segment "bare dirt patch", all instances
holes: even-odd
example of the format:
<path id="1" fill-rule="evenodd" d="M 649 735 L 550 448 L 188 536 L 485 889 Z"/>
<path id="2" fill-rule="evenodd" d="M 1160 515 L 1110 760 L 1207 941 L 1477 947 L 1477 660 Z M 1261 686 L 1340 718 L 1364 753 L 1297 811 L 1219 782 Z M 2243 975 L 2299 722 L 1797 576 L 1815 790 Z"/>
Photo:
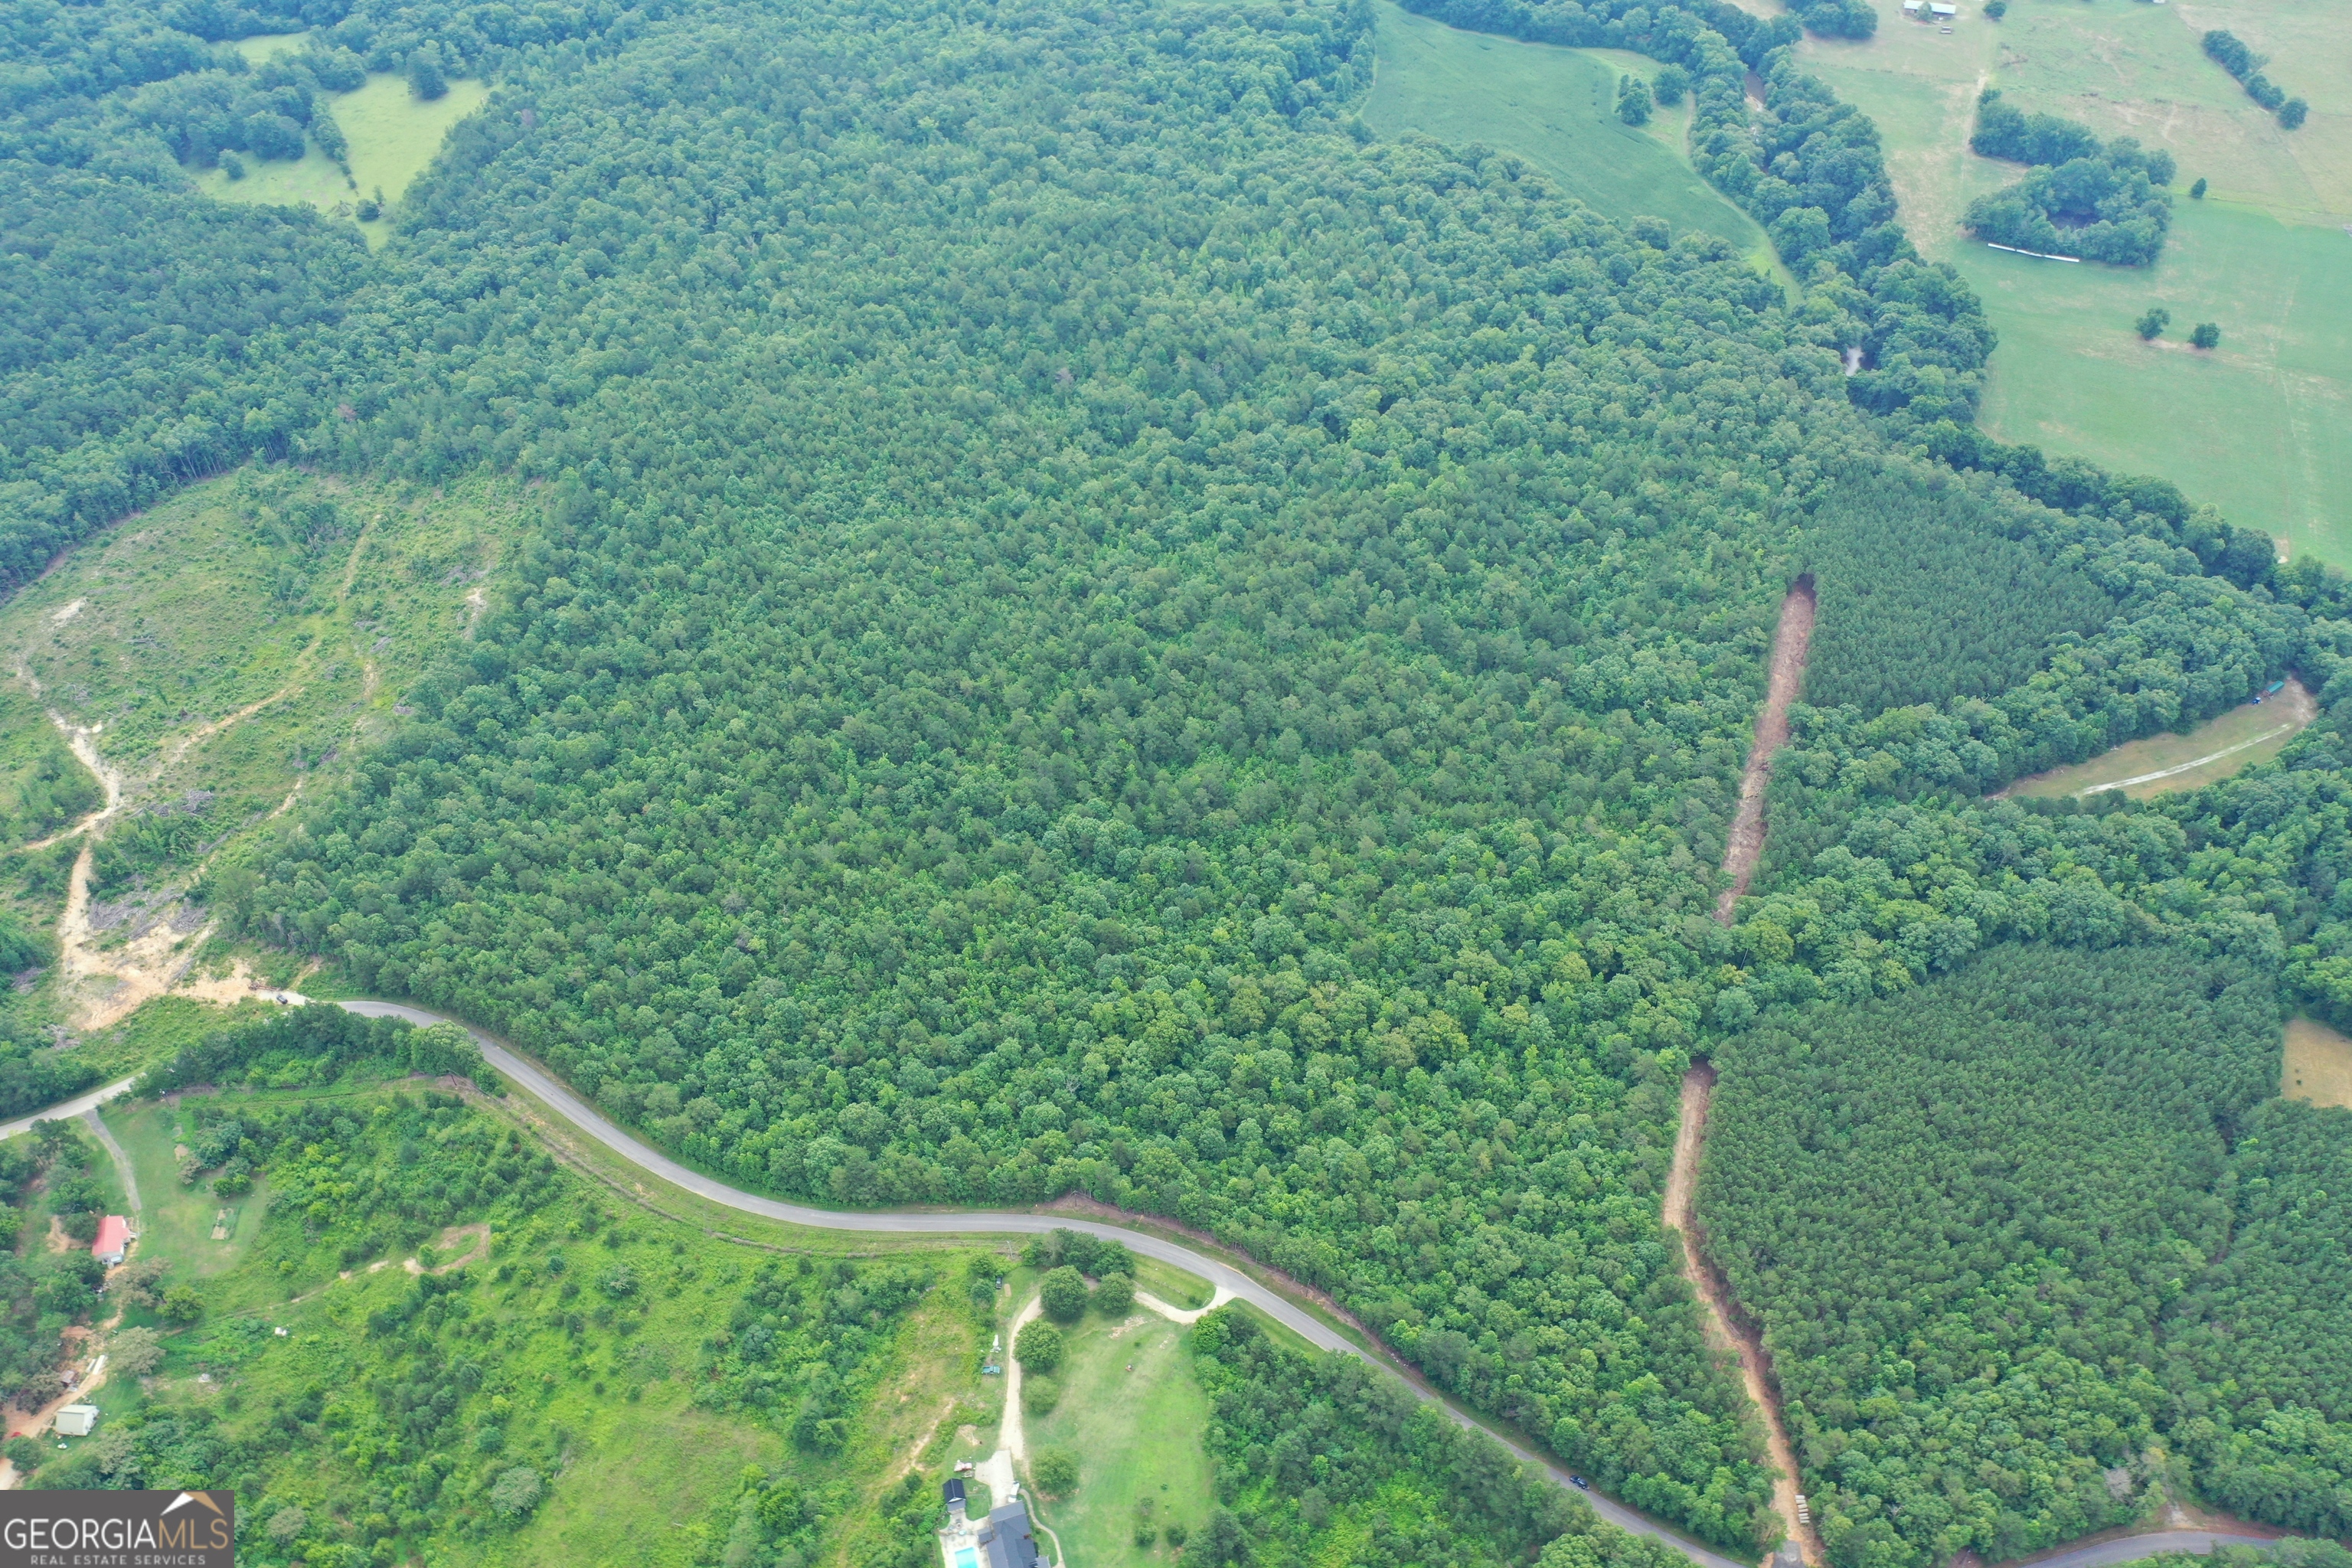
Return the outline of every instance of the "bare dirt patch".
<path id="1" fill-rule="evenodd" d="M 1773 1497 L 1786 1538 L 1799 1542 L 1806 1563 L 1817 1567 L 1827 1559 L 1818 1533 L 1809 1522 L 1801 1522 L 1797 1465 L 1782 1416 L 1769 1359 L 1755 1329 L 1735 1311 L 1728 1287 L 1706 1258 L 1704 1236 L 1695 1215 L 1695 1180 L 1703 1151 L 1715 1072 L 1710 1064 L 1699 1063 L 1689 1069 L 1683 1082 L 1677 1138 L 1664 1197 L 1664 1222 L 1681 1235 L 1684 1273 L 1703 1306 L 1709 1343 L 1736 1356 L 1748 1399 L 1764 1419 L 1769 1461 L 1777 1472 Z"/>
<path id="2" fill-rule="evenodd" d="M 1747 892 L 1766 840 L 1765 797 L 1774 757 L 1789 738 L 1788 710 L 1801 690 L 1818 605 L 1811 574 L 1800 578 L 1786 596 L 1772 647 L 1767 699 L 1756 723 L 1754 740 L 1743 773 L 1736 816 L 1727 839 L 1723 871 L 1729 884 L 1718 896 L 1716 912 L 1719 923 L 1730 924 L 1738 899 Z"/>
<path id="3" fill-rule="evenodd" d="M 487 1223 L 478 1222 L 446 1228 L 436 1242 L 436 1250 L 445 1251 L 457 1245 L 461 1238 L 471 1238 L 472 1245 L 463 1255 L 439 1263 L 431 1270 L 436 1276 L 446 1274 L 487 1256 L 490 1240 L 490 1227 Z M 403 1260 L 402 1268 L 412 1276 L 425 1272 L 418 1258 L 411 1257 Z M 372 1270 L 383 1266 L 379 1263 L 371 1266 Z"/>

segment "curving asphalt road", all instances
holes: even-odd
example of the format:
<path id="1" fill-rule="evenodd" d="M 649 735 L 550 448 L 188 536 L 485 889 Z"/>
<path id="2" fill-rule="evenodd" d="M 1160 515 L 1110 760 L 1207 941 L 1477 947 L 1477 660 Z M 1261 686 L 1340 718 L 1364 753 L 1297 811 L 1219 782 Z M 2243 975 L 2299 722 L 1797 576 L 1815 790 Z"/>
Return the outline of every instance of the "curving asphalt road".
<path id="1" fill-rule="evenodd" d="M 1137 1254 L 1173 1265 L 1255 1308 L 1322 1350 L 1339 1352 L 1389 1368 L 1285 1296 L 1223 1261 L 1156 1235 L 1071 1216 L 1004 1211 L 882 1212 L 837 1211 L 793 1204 L 738 1189 L 674 1161 L 611 1123 L 543 1069 L 496 1038 L 457 1018 L 399 1003 L 347 999 L 336 1005 L 362 1016 L 397 1018 L 421 1025 L 449 1023 L 466 1028 L 492 1067 L 569 1122 L 626 1160 L 673 1185 L 730 1208 L 793 1225 L 833 1230 L 887 1234 L 1042 1234 L 1056 1229 L 1083 1231 L 1120 1241 Z M 1602 1518 L 1622 1528 L 1669 1543 L 1703 1568 L 1740 1568 L 1737 1562 L 1692 1542 L 1595 1490 L 1577 1492 Z M 1464 1428 L 1486 1431 L 1525 1463 L 1538 1467 L 1562 1487 L 1571 1485 L 1569 1472 L 1492 1432 L 1466 1412 L 1408 1381 L 1418 1396 L 1433 1402 Z"/>
<path id="2" fill-rule="evenodd" d="M 466 1021 L 404 1004 L 352 998 L 333 1004 L 362 1016 L 395 1018 L 424 1026 L 450 1023 L 467 1030 L 491 1066 L 572 1124 L 635 1165 L 686 1191 L 727 1207 L 792 1225 L 840 1231 L 929 1235 L 1041 1234 L 1055 1229 L 1080 1230 L 1123 1242 L 1132 1252 L 1173 1265 L 1249 1304 L 1319 1348 L 1348 1354 L 1391 1372 L 1394 1371 L 1272 1288 L 1211 1256 L 1153 1234 L 1076 1217 L 1007 1211 L 867 1212 L 838 1211 L 787 1203 L 736 1188 L 682 1165 L 611 1123 L 538 1065 Z M 2031 1560 L 2031 1568 L 2105 1568 L 2162 1552 L 2208 1552 L 2224 1544 L 2265 1544 L 2269 1537 L 2204 1531 L 2164 1531 L 2084 1545 Z M 1672 1546 L 1702 1568 L 1741 1568 L 1740 1564 L 1689 1540 L 1594 1490 L 1580 1488 L 1576 1495 L 1611 1523 Z M 1465 1410 L 1408 1379 L 1416 1396 L 1433 1404 L 1463 1428 L 1486 1432 L 1517 1458 L 1567 1488 L 1572 1484 L 1569 1471 L 1496 1433 Z M 0 1141 L 27 1131 L 37 1121 L 80 1114 L 128 1091 L 135 1079 L 125 1079 L 32 1116 L 0 1125 Z"/>

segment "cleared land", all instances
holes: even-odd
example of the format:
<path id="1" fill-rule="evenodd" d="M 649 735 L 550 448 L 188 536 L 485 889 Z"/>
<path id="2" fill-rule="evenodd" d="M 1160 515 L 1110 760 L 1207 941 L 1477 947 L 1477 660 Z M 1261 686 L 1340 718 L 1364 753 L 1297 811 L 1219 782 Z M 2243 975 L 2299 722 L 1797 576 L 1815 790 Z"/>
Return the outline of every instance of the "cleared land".
<path id="1" fill-rule="evenodd" d="M 2242 704 L 2184 734 L 2168 732 L 2128 742 L 2081 763 L 2019 780 L 2000 794 L 2033 797 L 2084 796 L 2116 788 L 2134 799 L 2202 787 L 2277 755 L 2316 714 L 2316 703 L 2299 681 L 2290 679 L 2283 690 L 2262 702 Z"/>
<path id="2" fill-rule="evenodd" d="M 2320 1105 L 2352 1109 L 2352 1039 L 2315 1020 L 2297 1016 L 2286 1025 L 2282 1091 L 2284 1097 Z"/>
<path id="3" fill-rule="evenodd" d="M 403 76 L 376 74 L 352 92 L 327 95 L 324 101 L 347 138 L 350 177 L 308 139 L 302 159 L 289 163 L 245 159 L 246 178 L 234 180 L 217 167 L 196 174 L 197 186 L 217 199 L 252 204 L 304 205 L 354 221 L 357 203 L 376 194 L 395 204 L 437 153 L 449 130 L 488 100 L 488 87 L 479 80 L 452 80 L 444 98 L 429 101 L 417 99 Z M 260 59 L 299 45 L 304 35 L 279 35 L 244 39 L 238 47 L 251 58 Z M 381 245 L 391 234 L 387 219 L 358 225 L 373 245 Z"/>
<path id="4" fill-rule="evenodd" d="M 1076 1330 L 1066 1330 L 1067 1351 L 1057 1377 L 1063 1394 L 1051 1415 L 1025 1418 L 1031 1460 L 1043 1447 L 1065 1447 L 1080 1458 L 1081 1480 L 1071 1497 L 1043 1503 L 1040 1515 L 1058 1534 L 1070 1562 L 1092 1568 L 1139 1568 L 1173 1563 L 1179 1553 L 1165 1541 L 1165 1526 L 1174 1521 L 1197 1533 L 1213 1500 L 1210 1467 L 1200 1436 L 1210 1422 L 1209 1401 L 1193 1378 L 1182 1328 L 1140 1310 L 1119 1324 L 1091 1317 Z M 1156 1537 L 1151 1546 L 1138 1544 L 1139 1523 L 1147 1524 Z"/>
<path id="5" fill-rule="evenodd" d="M 87 543 L 0 609 L 6 698 L 0 705 L 0 792 L 35 793 L 66 740 L 121 787 L 120 807 L 47 847 L 23 837 L 42 825 L 56 832 L 58 814 L 18 817 L 16 854 L 0 858 L 0 895 L 35 924 L 54 926 L 62 961 L 47 981 L 76 1029 L 105 1029 L 179 979 L 206 912 L 180 898 L 189 878 L 221 844 L 282 812 L 391 718 L 391 709 L 438 646 L 465 634 L 511 500 L 479 486 L 446 495 L 255 468 L 193 488 Z M 101 796 L 86 772 L 80 805 Z"/>
<path id="6" fill-rule="evenodd" d="M 2287 0 L 2153 6 L 2133 0 L 2016 0 L 2003 22 L 1988 24 L 1971 5 L 1948 37 L 1884 6 L 1880 35 L 1861 44 L 1808 37 L 1800 51 L 1807 65 L 1878 123 L 1907 227 L 1925 252 L 1955 264 L 1981 295 L 1999 334 L 1980 422 L 1996 436 L 2174 480 L 2194 498 L 2337 563 L 2352 563 L 2352 30 L 2317 8 Z M 1975 97 L 1990 84 L 2026 110 L 2056 113 L 2173 152 L 2182 167 L 2172 236 L 2159 262 L 2147 268 L 2071 266 L 1993 252 L 1963 236 L 1958 222 L 1969 199 L 2014 180 L 2019 171 L 1967 152 Z M 2315 105 L 2304 129 L 2286 133 L 2199 48 L 2202 29 L 2226 26 L 2274 59 L 2270 74 Z M 2171 310 L 2174 329 L 2154 345 L 2141 343 L 2130 324 L 2151 303 Z M 2189 327 L 2205 320 L 2223 328 L 2220 350 L 2202 354 L 2185 346 Z M 2185 187 L 2200 175 L 2212 183 L 2205 201 L 2189 202 Z"/>
<path id="7" fill-rule="evenodd" d="M 1717 235 L 1769 271 L 1778 267 L 1762 228 L 1709 188 L 1686 161 L 1689 106 L 1658 110 L 1646 128 L 1626 127 L 1614 112 L 1618 82 L 1624 73 L 1653 80 L 1659 62 L 1622 51 L 1587 51 L 1524 43 L 1454 29 L 1383 0 L 1378 5 L 1376 82 L 1362 117 L 1380 135 L 1391 138 L 1415 132 L 1454 145 L 1480 143 L 1520 156 L 1576 198 L 1613 219 L 1650 215 L 1664 218 L 1675 233 L 1696 230 Z"/>

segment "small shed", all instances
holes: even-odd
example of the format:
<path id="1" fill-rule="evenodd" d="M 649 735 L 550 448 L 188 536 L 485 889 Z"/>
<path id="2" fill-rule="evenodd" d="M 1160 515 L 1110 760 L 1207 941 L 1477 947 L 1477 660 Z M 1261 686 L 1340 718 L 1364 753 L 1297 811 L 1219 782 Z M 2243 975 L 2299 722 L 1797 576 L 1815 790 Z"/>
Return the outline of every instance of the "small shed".
<path id="1" fill-rule="evenodd" d="M 126 1256 L 130 1237 L 127 1221 L 123 1217 L 108 1215 L 101 1219 L 90 1250 L 93 1257 L 102 1263 L 110 1267 L 120 1265 Z"/>
<path id="2" fill-rule="evenodd" d="M 1931 0 L 1928 9 L 1933 16 L 1940 20 L 1951 20 L 1958 16 L 1958 6 L 1948 0 Z"/>
<path id="3" fill-rule="evenodd" d="M 55 1422 L 56 1430 L 60 1436 L 79 1436 L 89 1435 L 100 1415 L 99 1407 L 91 1404 L 79 1403 L 63 1406 L 58 1412 Z"/>

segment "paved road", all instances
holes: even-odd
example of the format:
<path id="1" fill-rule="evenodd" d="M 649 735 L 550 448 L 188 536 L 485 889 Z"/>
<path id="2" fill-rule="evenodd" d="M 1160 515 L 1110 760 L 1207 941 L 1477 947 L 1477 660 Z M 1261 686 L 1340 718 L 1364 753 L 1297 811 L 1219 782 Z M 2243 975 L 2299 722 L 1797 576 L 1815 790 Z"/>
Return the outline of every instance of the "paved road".
<path id="1" fill-rule="evenodd" d="M 42 1111 L 0 1125 L 0 1141 L 28 1131 L 37 1121 L 69 1119 L 80 1115 L 128 1092 L 136 1081 L 135 1078 L 128 1078 L 92 1090 Z"/>
<path id="2" fill-rule="evenodd" d="M 883 1234 L 1042 1234 L 1057 1228 L 1084 1231 L 1120 1241 L 1137 1254 L 1169 1263 L 1248 1303 L 1321 1349 L 1343 1352 L 1392 1371 L 1276 1290 L 1212 1256 L 1150 1233 L 1074 1217 L 1004 1211 L 849 1212 L 794 1205 L 738 1189 L 679 1164 L 608 1121 L 541 1068 L 495 1037 L 456 1018 L 404 1004 L 348 999 L 336 1004 L 359 1016 L 398 1018 L 419 1025 L 456 1024 L 474 1037 L 489 1064 L 566 1121 L 631 1163 L 670 1184 L 724 1206 L 789 1224 L 825 1229 Z M 2032 1560 L 2032 1568 L 2105 1568 L 2164 1551 L 2207 1552 L 2224 1543 L 2262 1544 L 2266 1538 L 2199 1531 L 2169 1531 L 2105 1542 Z M 1736 1562 L 1697 1544 L 1594 1490 L 1583 1489 L 1576 1494 L 1602 1518 L 1632 1532 L 1661 1540 L 1703 1568 L 1739 1568 Z M 78 1115 L 127 1091 L 134 1080 L 127 1079 L 32 1116 L 0 1125 L 0 1141 L 27 1131 L 35 1121 Z M 1487 1430 L 1475 1416 L 1408 1380 L 1408 1386 L 1466 1429 Z M 1566 1488 L 1570 1474 L 1538 1455 L 1497 1436 L 1507 1449 Z"/>
<path id="3" fill-rule="evenodd" d="M 727 1207 L 789 1224 L 824 1229 L 887 1234 L 1042 1234 L 1057 1228 L 1084 1231 L 1121 1241 L 1133 1252 L 1171 1264 L 1246 1302 L 1318 1347 L 1381 1364 L 1339 1333 L 1277 1291 L 1217 1258 L 1158 1236 L 1098 1222 L 1059 1215 L 1001 1211 L 913 1212 L 838 1211 L 796 1205 L 743 1191 L 684 1166 L 614 1125 L 534 1063 L 471 1025 L 425 1009 L 387 1002 L 351 1000 L 337 1004 L 360 1016 L 398 1018 L 422 1025 L 454 1023 L 467 1029 L 491 1066 L 566 1121 L 631 1163 L 672 1184 Z M 1603 1518 L 1625 1530 L 1665 1541 L 1704 1568 L 1738 1568 L 1735 1561 L 1694 1543 L 1598 1492 L 1588 1489 L 1577 1493 Z M 1569 1473 L 1523 1447 L 1496 1437 L 1524 1462 L 1540 1467 L 1563 1487 L 1570 1484 Z M 1486 1429 L 1473 1416 L 1441 1398 L 1433 1401 L 1465 1428 Z M 1421 1398 L 1434 1398 L 1425 1390 L 1414 1387 Z"/>

